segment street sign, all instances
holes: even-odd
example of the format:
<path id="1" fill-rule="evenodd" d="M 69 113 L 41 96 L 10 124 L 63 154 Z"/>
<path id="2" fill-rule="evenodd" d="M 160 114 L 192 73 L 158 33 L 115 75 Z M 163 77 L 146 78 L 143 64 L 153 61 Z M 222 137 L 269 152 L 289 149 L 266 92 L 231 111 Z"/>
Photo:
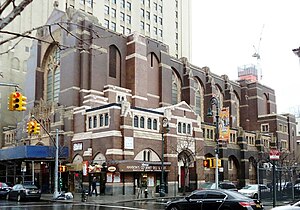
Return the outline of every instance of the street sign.
<path id="1" fill-rule="evenodd" d="M 269 155 L 270 153 L 270 160 L 279 160 L 280 155 L 280 151 L 276 149 L 271 149 Z"/>

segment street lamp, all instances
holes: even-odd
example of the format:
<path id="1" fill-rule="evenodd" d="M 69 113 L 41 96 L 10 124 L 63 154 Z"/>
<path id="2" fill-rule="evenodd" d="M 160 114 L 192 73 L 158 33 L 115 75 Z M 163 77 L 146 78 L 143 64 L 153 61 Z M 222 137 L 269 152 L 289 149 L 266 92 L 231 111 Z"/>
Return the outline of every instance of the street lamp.
<path id="1" fill-rule="evenodd" d="M 215 159 L 216 159 L 215 166 L 215 179 L 216 189 L 218 189 L 219 179 L 218 174 L 219 176 L 218 171 L 219 170 L 218 166 L 219 144 L 219 102 L 217 98 L 213 96 L 210 100 L 210 102 L 211 106 L 215 105 L 216 109 L 216 113 L 215 117 L 216 119 L 215 138 L 216 142 Z M 213 115 L 211 107 L 209 107 L 207 115 L 208 117 L 212 117 Z"/>
<path id="2" fill-rule="evenodd" d="M 165 195 L 165 191 L 164 174 L 164 134 L 169 132 L 169 123 L 167 118 L 163 118 L 162 125 L 162 133 L 161 131 L 162 137 L 162 153 L 161 170 L 161 174 L 160 191 L 160 197 L 164 197 Z"/>

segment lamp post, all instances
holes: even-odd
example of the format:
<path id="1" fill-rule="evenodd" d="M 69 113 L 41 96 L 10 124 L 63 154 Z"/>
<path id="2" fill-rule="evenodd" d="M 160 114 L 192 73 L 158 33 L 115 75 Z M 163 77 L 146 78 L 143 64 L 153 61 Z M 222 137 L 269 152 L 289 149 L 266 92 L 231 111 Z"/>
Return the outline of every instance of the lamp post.
<path id="1" fill-rule="evenodd" d="M 216 114 L 215 116 L 216 120 L 215 137 L 216 142 L 215 157 L 216 161 L 215 168 L 215 179 L 216 189 L 218 189 L 219 177 L 218 171 L 219 171 L 218 165 L 218 161 L 219 157 L 218 158 L 219 152 L 219 102 L 217 98 L 213 96 L 210 100 L 210 103 L 212 107 L 214 105 L 216 108 Z M 211 107 L 208 110 L 207 116 L 212 117 L 213 115 L 211 108 Z"/>
<path id="2" fill-rule="evenodd" d="M 162 153 L 161 170 L 161 174 L 160 191 L 160 197 L 164 197 L 165 195 L 165 191 L 164 174 L 164 134 L 169 132 L 169 123 L 167 118 L 163 118 L 162 125 L 162 133 L 161 131 L 162 137 Z"/>

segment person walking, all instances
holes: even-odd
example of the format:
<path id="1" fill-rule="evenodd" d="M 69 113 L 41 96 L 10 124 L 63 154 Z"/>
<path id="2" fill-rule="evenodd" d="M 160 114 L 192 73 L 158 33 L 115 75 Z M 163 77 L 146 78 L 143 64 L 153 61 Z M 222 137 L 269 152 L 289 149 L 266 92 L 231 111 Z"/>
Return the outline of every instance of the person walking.
<path id="1" fill-rule="evenodd" d="M 95 195 L 98 196 L 97 189 L 97 182 L 96 177 L 93 177 L 92 183 L 92 187 L 91 196 L 95 190 Z"/>

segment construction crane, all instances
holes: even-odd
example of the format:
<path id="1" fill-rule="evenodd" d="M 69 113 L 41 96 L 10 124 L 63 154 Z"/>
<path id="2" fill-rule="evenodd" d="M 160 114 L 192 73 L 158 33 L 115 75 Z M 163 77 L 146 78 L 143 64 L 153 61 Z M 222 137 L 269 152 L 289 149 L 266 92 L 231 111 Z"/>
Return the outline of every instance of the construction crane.
<path id="1" fill-rule="evenodd" d="M 256 58 L 257 62 L 257 67 L 259 67 L 260 73 L 260 79 L 261 81 L 263 74 L 262 76 L 262 71 L 260 67 L 260 60 L 261 58 L 260 53 L 259 49 L 260 51 L 260 46 L 262 38 L 262 36 L 264 28 L 264 24 L 263 24 L 260 35 L 257 47 L 257 49 L 254 44 L 253 47 L 255 51 L 253 55 L 251 56 L 254 58 Z"/>

